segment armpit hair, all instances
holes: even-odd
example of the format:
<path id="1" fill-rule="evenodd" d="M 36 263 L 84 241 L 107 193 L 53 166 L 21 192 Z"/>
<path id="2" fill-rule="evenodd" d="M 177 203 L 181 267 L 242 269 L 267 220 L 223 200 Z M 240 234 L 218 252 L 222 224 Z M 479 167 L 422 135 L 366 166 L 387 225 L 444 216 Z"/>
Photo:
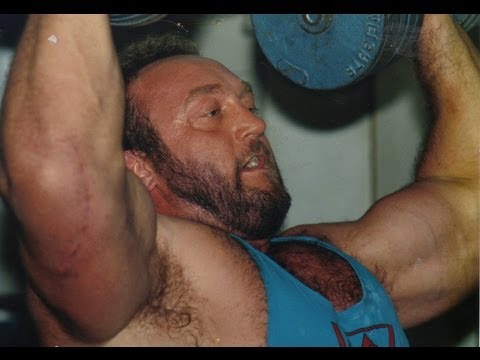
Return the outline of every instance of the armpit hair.
<path id="1" fill-rule="evenodd" d="M 178 339 L 188 339 L 194 346 L 198 346 L 201 335 L 201 327 L 197 309 L 192 306 L 194 298 L 190 285 L 185 277 L 181 265 L 166 251 L 161 251 L 162 254 L 158 260 L 156 268 L 156 283 L 151 292 L 137 316 L 138 323 L 141 327 L 155 329 L 166 332 L 169 338 L 173 340 Z"/>

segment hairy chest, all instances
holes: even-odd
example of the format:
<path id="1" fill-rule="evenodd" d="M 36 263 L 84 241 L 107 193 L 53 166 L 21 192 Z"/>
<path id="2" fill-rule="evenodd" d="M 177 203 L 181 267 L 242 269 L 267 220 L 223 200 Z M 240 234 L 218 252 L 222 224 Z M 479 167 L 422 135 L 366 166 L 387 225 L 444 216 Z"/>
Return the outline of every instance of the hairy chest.
<path id="1" fill-rule="evenodd" d="M 265 253 L 305 285 L 315 291 L 329 300 L 337 311 L 342 311 L 360 301 L 362 297 L 362 289 L 361 284 L 353 268 L 344 258 L 329 250 L 311 243 L 291 241 L 271 244 Z"/>
<path id="2" fill-rule="evenodd" d="M 146 339 L 145 334 L 151 332 L 153 340 L 147 342 L 156 344 L 197 345 L 215 346 L 220 345 L 249 345 L 258 346 L 266 343 L 268 317 L 266 293 L 260 273 L 253 259 L 239 243 L 233 242 L 224 254 L 229 254 L 226 261 L 217 264 L 219 256 L 211 258 L 205 255 L 200 257 L 205 265 L 202 271 L 195 270 L 196 278 L 208 279 L 214 285 L 208 289 L 190 280 L 189 272 L 183 271 L 178 266 L 176 272 L 171 265 L 165 290 L 165 297 L 154 299 L 144 310 L 142 324 L 142 341 Z M 291 242 L 271 244 L 264 253 L 271 258 L 305 285 L 329 300 L 338 312 L 356 304 L 362 297 L 361 285 L 351 265 L 340 256 L 315 244 Z M 137 326 L 128 334 L 137 334 L 139 330 Z"/>

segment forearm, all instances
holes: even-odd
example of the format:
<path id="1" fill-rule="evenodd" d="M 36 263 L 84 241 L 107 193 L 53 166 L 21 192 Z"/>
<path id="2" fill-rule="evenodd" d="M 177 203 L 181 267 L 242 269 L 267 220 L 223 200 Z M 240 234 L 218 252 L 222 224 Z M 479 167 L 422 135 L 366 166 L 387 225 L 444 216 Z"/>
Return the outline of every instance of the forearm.
<path id="1" fill-rule="evenodd" d="M 120 74 L 106 16 L 96 15 L 51 15 L 47 16 L 31 16 L 27 23 L 13 62 L 4 100 L 2 134 L 2 142 L 7 176 L 19 175 L 26 167 L 30 172 L 39 167 L 45 168 L 56 161 L 67 163 L 77 157 L 109 161 L 114 154 L 118 156 L 121 149 L 121 141 L 123 101 L 123 92 Z"/>
<path id="2" fill-rule="evenodd" d="M 432 107 L 434 121 L 429 139 L 417 170 L 417 179 L 439 178 L 463 181 L 478 186 L 479 176 L 479 161 L 480 95 L 480 58 L 478 52 L 466 34 L 458 29 L 458 26 L 447 16 L 426 16 L 418 44 L 418 59 L 417 63 L 419 76 Z"/>

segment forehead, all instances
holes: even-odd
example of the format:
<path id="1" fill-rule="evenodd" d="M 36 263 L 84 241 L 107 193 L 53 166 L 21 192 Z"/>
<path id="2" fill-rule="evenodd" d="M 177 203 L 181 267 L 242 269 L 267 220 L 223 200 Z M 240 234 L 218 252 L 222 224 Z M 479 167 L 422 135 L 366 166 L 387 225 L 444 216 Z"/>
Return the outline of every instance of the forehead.
<path id="1" fill-rule="evenodd" d="M 129 93 L 134 94 L 136 99 L 146 107 L 153 101 L 160 100 L 164 103 L 173 105 L 186 99 L 192 89 L 209 84 L 215 84 L 220 86 L 226 91 L 236 91 L 244 86 L 244 82 L 220 63 L 211 59 L 194 56 L 176 56 L 155 62 L 142 69 L 137 78 L 133 81 L 129 87 Z"/>

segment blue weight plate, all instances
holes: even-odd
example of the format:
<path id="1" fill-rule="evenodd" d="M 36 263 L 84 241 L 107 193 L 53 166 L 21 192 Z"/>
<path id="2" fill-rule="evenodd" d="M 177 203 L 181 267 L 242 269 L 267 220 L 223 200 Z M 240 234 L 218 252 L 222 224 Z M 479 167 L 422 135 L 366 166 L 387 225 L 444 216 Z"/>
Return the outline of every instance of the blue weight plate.
<path id="1" fill-rule="evenodd" d="M 383 46 L 383 37 L 385 14 L 358 14 L 354 16 L 346 14 L 333 14 L 326 24 L 319 21 L 318 14 L 309 14 L 311 22 L 305 20 L 305 14 L 252 14 L 251 18 L 257 40 L 266 57 L 276 69 L 296 83 L 304 87 L 320 90 L 327 90 L 339 88 L 350 84 L 366 76 L 375 64 Z"/>

